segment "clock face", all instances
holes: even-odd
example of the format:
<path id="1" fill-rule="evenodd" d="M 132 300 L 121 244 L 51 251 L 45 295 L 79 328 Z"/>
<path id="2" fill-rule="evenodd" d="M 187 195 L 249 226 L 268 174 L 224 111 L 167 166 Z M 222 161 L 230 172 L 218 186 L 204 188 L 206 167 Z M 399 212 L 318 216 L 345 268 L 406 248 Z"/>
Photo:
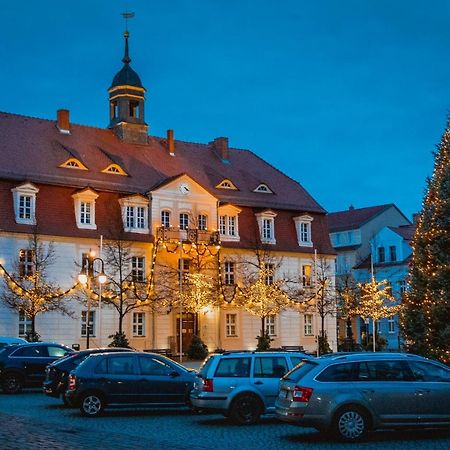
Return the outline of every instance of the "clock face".
<path id="1" fill-rule="evenodd" d="M 187 195 L 190 191 L 190 190 L 189 186 L 185 183 L 181 183 L 179 187 L 179 189 L 182 195 Z"/>

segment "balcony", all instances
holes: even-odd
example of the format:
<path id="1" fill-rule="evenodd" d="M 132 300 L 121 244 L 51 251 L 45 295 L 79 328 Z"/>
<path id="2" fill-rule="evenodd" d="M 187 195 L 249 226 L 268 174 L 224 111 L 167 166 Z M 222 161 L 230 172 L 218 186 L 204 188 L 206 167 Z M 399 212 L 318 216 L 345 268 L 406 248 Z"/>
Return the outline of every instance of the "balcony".
<path id="1" fill-rule="evenodd" d="M 158 227 L 156 230 L 156 236 L 158 240 L 162 240 L 164 242 L 175 242 L 207 245 L 220 246 L 220 236 L 218 231 L 204 230 L 195 229 L 195 228 L 182 229 L 178 227 Z"/>

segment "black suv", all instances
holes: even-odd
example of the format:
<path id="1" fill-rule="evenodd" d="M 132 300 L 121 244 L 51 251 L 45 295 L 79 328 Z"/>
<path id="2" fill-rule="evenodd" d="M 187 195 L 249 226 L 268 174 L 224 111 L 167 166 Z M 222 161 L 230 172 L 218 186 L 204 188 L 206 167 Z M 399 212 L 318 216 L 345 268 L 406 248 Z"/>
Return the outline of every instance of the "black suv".
<path id="1" fill-rule="evenodd" d="M 190 370 L 168 358 L 157 354 L 137 352 L 129 353 L 107 353 L 91 355 L 80 364 L 69 376 L 68 388 L 66 392 L 66 397 L 69 403 L 74 406 L 79 406 L 83 415 L 90 417 L 98 416 L 106 406 L 181 406 L 189 404 L 189 393 L 192 387 L 196 375 L 195 371 Z"/>
<path id="2" fill-rule="evenodd" d="M 102 353 L 122 352 L 133 351 L 132 349 L 108 347 L 106 348 L 99 348 L 83 350 L 69 355 L 54 362 L 47 366 L 45 370 L 45 379 L 43 385 L 43 390 L 46 395 L 57 398 L 61 396 L 64 403 L 67 405 L 67 401 L 65 396 L 65 392 L 67 388 L 69 373 L 88 357 L 93 354 Z"/>
<path id="3" fill-rule="evenodd" d="M 9 394 L 14 394 L 20 392 L 24 386 L 38 386 L 42 384 L 45 376 L 45 369 L 47 365 L 62 357 L 75 351 L 61 344 L 51 343 L 37 342 L 17 345 L 11 345 L 3 348 L 0 352 L 0 380 L 3 392 Z"/>

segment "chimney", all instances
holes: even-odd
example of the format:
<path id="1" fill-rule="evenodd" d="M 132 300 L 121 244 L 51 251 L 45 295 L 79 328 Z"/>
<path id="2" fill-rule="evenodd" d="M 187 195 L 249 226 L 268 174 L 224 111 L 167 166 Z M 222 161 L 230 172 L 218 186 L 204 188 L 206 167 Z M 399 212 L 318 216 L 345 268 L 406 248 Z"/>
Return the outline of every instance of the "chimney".
<path id="1" fill-rule="evenodd" d="M 57 112 L 57 127 L 60 132 L 60 133 L 65 134 L 70 134 L 70 133 L 69 110 L 63 109 L 59 109 Z"/>
<path id="2" fill-rule="evenodd" d="M 172 129 L 168 129 L 170 130 L 167 130 L 167 141 L 169 153 L 171 156 L 175 156 L 175 147 L 174 136 L 174 132 Z"/>
<path id="3" fill-rule="evenodd" d="M 226 137 L 219 137 L 214 139 L 213 144 L 214 149 L 218 152 L 221 158 L 223 163 L 229 163 L 228 146 L 228 138 Z"/>

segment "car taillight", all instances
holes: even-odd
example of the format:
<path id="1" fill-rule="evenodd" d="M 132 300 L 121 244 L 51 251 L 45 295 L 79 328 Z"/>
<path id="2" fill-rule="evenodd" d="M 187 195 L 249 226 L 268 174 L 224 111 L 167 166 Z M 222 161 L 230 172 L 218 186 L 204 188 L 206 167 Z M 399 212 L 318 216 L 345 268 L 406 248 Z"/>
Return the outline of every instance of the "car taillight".
<path id="1" fill-rule="evenodd" d="M 72 390 L 72 391 L 76 389 L 76 376 L 74 375 L 69 375 L 68 384 L 68 390 Z"/>
<path id="2" fill-rule="evenodd" d="M 310 398 L 314 389 L 306 387 L 295 386 L 293 393 L 293 401 L 300 402 L 309 402 Z"/>
<path id="3" fill-rule="evenodd" d="M 213 380 L 211 379 L 202 379 L 202 391 L 205 392 L 213 392 Z"/>

